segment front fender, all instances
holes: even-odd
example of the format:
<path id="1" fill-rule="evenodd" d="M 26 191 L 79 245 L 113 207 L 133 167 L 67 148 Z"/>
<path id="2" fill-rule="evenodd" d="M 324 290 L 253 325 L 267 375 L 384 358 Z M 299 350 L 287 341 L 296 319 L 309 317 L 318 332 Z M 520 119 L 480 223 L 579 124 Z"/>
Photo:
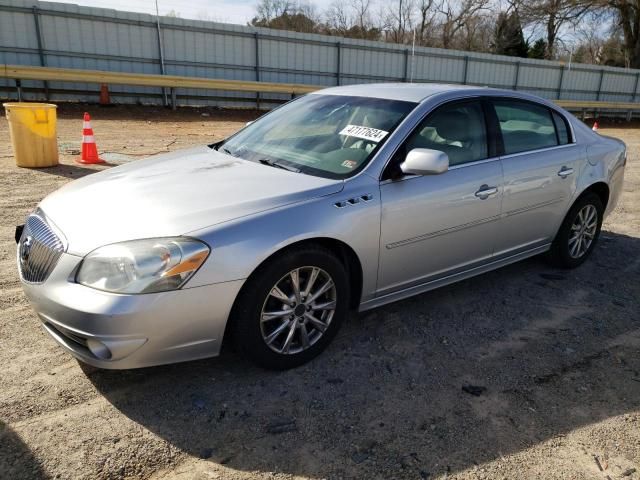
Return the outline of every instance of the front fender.
<path id="1" fill-rule="evenodd" d="M 235 220 L 206 229 L 187 233 L 206 242 L 212 247 L 211 255 L 205 264 L 189 282 L 187 288 L 247 278 L 262 262 L 287 246 L 305 240 L 316 238 L 328 238 L 344 242 L 354 250 L 362 266 L 363 279 L 362 300 L 372 298 L 376 288 L 380 226 L 380 199 L 378 182 L 364 174 L 347 181 L 341 192 Z M 348 202 L 342 208 L 334 205 L 352 198 L 360 200 L 352 204 Z M 368 200 L 363 200 L 362 196 L 367 196 Z"/>

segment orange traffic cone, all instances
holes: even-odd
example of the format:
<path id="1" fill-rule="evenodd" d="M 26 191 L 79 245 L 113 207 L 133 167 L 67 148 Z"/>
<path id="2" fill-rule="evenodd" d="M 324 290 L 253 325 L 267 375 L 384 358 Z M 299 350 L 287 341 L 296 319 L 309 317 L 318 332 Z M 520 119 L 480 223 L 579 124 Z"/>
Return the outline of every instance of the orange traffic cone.
<path id="1" fill-rule="evenodd" d="M 90 121 L 90 117 L 89 113 L 85 112 L 84 115 L 83 129 L 82 150 L 81 157 L 78 161 L 79 163 L 90 164 L 95 164 L 104 163 L 104 161 L 99 158 L 94 136 Z"/>
<path id="2" fill-rule="evenodd" d="M 592 128 L 592 131 L 598 131 L 599 126 L 597 121 L 595 121 Z"/>

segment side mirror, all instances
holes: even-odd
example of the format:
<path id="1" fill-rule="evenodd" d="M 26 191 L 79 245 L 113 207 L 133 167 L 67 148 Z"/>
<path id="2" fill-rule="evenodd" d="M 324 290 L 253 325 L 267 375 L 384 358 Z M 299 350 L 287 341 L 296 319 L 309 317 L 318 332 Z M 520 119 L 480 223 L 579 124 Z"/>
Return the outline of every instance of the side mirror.
<path id="1" fill-rule="evenodd" d="M 427 175 L 434 175 L 443 173 L 447 171 L 449 167 L 449 159 L 447 154 L 441 151 L 429 149 L 416 148 L 411 150 L 407 155 L 405 161 L 399 166 L 404 174 Z"/>

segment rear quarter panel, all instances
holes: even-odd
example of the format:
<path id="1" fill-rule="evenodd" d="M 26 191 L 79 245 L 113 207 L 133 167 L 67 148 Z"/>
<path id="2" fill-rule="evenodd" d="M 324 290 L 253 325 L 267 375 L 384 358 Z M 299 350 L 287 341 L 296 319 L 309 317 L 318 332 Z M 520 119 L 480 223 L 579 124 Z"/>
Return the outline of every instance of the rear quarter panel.
<path id="1" fill-rule="evenodd" d="M 605 182 L 609 188 L 609 200 L 606 207 L 605 216 L 609 214 L 615 207 L 621 194 L 624 177 L 624 169 L 626 162 L 626 147 L 624 143 L 617 139 L 600 135 L 590 130 L 581 122 L 576 119 L 579 124 L 575 126 L 577 140 L 585 144 L 586 150 L 586 160 L 580 170 L 576 194 L 576 198 L 592 185 L 599 182 Z"/>

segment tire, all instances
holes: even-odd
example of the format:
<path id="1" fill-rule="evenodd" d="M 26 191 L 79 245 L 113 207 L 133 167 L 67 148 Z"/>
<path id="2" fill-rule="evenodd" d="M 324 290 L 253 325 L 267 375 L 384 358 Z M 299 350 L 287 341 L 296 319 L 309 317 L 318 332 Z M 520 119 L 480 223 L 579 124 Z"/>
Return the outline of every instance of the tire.
<path id="1" fill-rule="evenodd" d="M 321 353 L 334 338 L 349 311 L 350 286 L 347 269 L 331 251 L 320 246 L 310 245 L 288 250 L 264 263 L 248 280 L 236 300 L 231 319 L 231 333 L 237 348 L 244 356 L 259 366 L 270 369 L 281 370 L 293 368 L 306 363 Z M 333 286 L 313 300 L 315 295 L 328 285 L 330 280 Z M 300 298 L 296 298 L 294 280 L 297 275 Z M 315 275 L 310 292 L 306 292 L 310 279 Z M 316 305 L 324 308 L 315 310 Z M 276 332 L 281 327 L 280 333 Z"/>
<path id="2" fill-rule="evenodd" d="M 569 210 L 553 242 L 549 255 L 552 265 L 562 268 L 575 268 L 582 264 L 591 254 L 597 242 L 600 232 L 603 219 L 604 207 L 599 196 L 594 193 L 589 192 L 580 197 Z M 591 218 L 592 212 L 595 212 L 595 223 L 594 228 L 575 227 L 581 224 L 581 219 Z M 581 231 L 586 231 L 581 239 L 570 241 Z M 593 222 L 583 222 L 589 227 Z M 579 248 L 575 247 L 579 242 Z"/>

